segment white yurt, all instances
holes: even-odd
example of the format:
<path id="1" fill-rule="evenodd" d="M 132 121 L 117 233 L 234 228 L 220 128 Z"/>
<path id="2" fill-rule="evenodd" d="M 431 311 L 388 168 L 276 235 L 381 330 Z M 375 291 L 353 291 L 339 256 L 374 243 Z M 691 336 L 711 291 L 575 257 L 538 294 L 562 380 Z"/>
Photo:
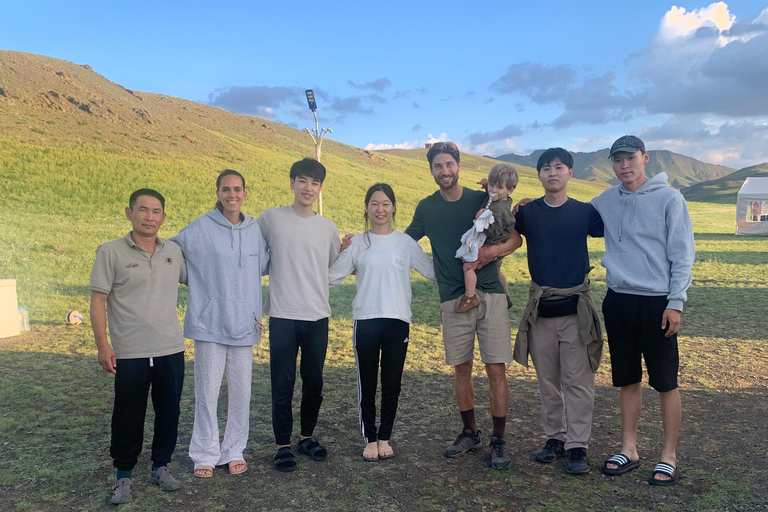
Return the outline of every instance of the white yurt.
<path id="1" fill-rule="evenodd" d="M 737 222 L 736 235 L 745 235 L 768 236 L 768 177 L 747 177 L 737 195 Z"/>

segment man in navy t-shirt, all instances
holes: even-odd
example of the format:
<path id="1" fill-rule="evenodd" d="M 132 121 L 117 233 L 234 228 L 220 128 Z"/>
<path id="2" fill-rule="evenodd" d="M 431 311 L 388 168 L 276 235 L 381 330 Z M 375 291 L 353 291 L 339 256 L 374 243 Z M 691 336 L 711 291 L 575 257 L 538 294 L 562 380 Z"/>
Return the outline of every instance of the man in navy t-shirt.
<path id="1" fill-rule="evenodd" d="M 537 163 L 538 176 L 545 190 L 544 196 L 521 207 L 516 214 L 516 231 L 526 238 L 531 283 L 528 303 L 520 324 L 514 351 L 515 360 L 527 367 L 529 352 L 535 366 L 541 395 L 542 421 L 547 440 L 545 446 L 536 453 L 536 461 L 550 463 L 562 456 L 568 456 L 567 471 L 573 474 L 589 473 L 587 450 L 591 430 L 594 399 L 594 377 L 602 352 L 602 334 L 596 306 L 592 298 L 590 282 L 587 276 L 590 270 L 586 236 L 603 237 L 603 222 L 593 206 L 567 197 L 567 182 L 573 174 L 573 157 L 563 148 L 550 148 L 542 154 Z"/>

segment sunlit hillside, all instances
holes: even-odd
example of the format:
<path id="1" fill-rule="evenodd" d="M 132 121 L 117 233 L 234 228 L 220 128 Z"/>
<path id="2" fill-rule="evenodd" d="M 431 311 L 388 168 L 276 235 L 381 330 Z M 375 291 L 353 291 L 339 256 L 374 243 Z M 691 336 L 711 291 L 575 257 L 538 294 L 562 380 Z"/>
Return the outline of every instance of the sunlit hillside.
<path id="1" fill-rule="evenodd" d="M 0 180 L 4 184 L 0 212 L 0 278 L 17 278 L 20 302 L 30 306 L 34 318 L 45 321 L 63 310 L 86 307 L 88 278 L 96 243 L 122 236 L 129 228 L 123 212 L 130 192 L 141 187 L 156 188 L 166 196 L 168 216 L 160 236 L 171 236 L 195 217 L 210 210 L 214 201 L 215 178 L 222 169 L 234 168 L 245 174 L 249 196 L 243 210 L 255 216 L 267 208 L 292 202 L 288 174 L 291 163 L 315 152 L 309 135 L 291 127 L 176 98 L 125 89 L 84 66 L 36 55 L 0 50 L 0 75 L 3 79 L 0 95 Z M 342 233 L 362 230 L 363 197 L 370 184 L 383 181 L 392 184 L 398 197 L 397 227 L 405 229 L 419 200 L 436 190 L 423 150 L 408 151 L 401 154 L 369 152 L 326 139 L 322 159 L 329 172 L 323 188 L 323 214 L 334 221 Z M 472 188 L 498 161 L 466 154 L 462 159 L 461 184 Z M 519 166 L 521 180 L 514 197 L 539 196 L 542 192 L 534 170 Z M 604 185 L 574 181 L 571 187 L 572 196 L 586 200 L 598 193 Z"/>

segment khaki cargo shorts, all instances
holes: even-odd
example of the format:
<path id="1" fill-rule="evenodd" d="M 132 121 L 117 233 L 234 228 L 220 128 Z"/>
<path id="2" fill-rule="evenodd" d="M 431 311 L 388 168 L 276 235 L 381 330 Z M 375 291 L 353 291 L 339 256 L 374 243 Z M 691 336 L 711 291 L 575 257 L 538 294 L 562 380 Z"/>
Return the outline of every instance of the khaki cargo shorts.
<path id="1" fill-rule="evenodd" d="M 456 313 L 455 309 L 461 297 L 441 303 L 440 312 L 445 350 L 446 364 L 453 366 L 472 360 L 474 356 L 474 342 L 476 333 L 482 362 L 487 363 L 510 363 L 513 359 L 509 319 L 505 294 L 489 294 L 477 289 L 477 294 L 480 301 L 479 306 L 463 313 Z"/>

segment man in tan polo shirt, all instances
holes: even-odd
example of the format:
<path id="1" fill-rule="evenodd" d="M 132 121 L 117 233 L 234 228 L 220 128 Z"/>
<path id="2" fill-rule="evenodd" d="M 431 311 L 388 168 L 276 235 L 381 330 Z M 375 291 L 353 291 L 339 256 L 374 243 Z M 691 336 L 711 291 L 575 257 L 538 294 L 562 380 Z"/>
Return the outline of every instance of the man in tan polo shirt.
<path id="1" fill-rule="evenodd" d="M 166 491 L 177 490 L 181 483 L 166 469 L 176 445 L 181 395 L 184 376 L 184 343 L 176 309 L 179 283 L 186 283 L 186 268 L 181 249 L 176 245 L 156 236 L 165 219 L 165 200 L 161 194 L 152 189 L 139 189 L 131 195 L 125 213 L 132 226 L 132 231 L 122 238 L 106 243 L 99 249 L 91 276 L 91 320 L 100 364 L 104 370 L 115 375 L 115 399 L 112 420 L 110 451 L 118 475 L 111 501 L 114 505 L 131 501 L 132 472 L 142 448 L 144 423 L 149 391 L 151 386 L 155 418 L 151 457 L 152 465 L 149 481 Z M 111 344 L 107 340 L 107 317 Z"/>

